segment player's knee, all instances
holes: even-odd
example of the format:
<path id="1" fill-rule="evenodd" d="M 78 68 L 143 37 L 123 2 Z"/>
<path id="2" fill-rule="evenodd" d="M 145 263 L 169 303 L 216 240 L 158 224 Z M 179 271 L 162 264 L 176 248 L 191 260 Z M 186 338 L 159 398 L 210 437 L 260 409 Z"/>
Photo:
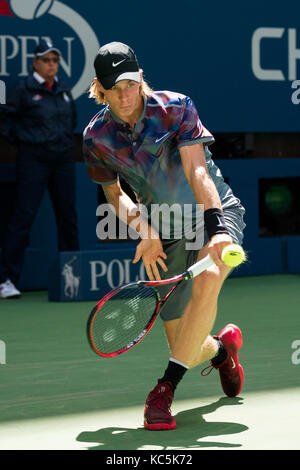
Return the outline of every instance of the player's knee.
<path id="1" fill-rule="evenodd" d="M 193 282 L 193 297 L 200 300 L 202 297 L 206 297 L 210 298 L 218 295 L 222 285 L 223 281 L 223 277 L 218 269 L 213 269 L 211 270 L 207 270 L 200 275 L 195 278 Z"/>

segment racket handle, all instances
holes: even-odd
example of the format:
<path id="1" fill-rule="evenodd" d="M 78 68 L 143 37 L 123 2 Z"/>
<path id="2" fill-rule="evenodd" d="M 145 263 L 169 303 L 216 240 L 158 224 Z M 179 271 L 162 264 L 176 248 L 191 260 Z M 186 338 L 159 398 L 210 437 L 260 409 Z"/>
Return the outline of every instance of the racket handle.
<path id="1" fill-rule="evenodd" d="M 189 274 L 189 278 L 191 279 L 195 277 L 213 265 L 214 265 L 214 262 L 210 256 L 211 255 L 207 255 L 206 257 L 197 262 L 188 269 L 187 271 Z"/>
<path id="2" fill-rule="evenodd" d="M 223 251 L 222 258 L 226 265 L 233 267 L 235 267 L 245 261 L 246 256 L 241 246 L 234 244 L 232 244 L 225 247 Z M 208 254 L 207 256 L 199 261 L 193 265 L 187 270 L 188 276 L 190 279 L 195 277 L 199 274 L 207 269 L 215 263 Z"/>

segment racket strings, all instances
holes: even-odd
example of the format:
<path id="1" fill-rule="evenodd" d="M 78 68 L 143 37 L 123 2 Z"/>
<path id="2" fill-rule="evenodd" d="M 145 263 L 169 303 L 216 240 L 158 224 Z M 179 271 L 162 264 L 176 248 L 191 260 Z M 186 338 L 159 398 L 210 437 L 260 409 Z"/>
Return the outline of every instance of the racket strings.
<path id="1" fill-rule="evenodd" d="M 111 354 L 130 346 L 132 342 L 139 339 L 145 333 L 153 315 L 156 311 L 157 297 L 153 288 L 140 284 L 138 285 L 128 286 L 114 295 L 104 303 L 92 319 L 90 335 L 92 336 L 94 347 L 100 352 L 104 354 Z"/>

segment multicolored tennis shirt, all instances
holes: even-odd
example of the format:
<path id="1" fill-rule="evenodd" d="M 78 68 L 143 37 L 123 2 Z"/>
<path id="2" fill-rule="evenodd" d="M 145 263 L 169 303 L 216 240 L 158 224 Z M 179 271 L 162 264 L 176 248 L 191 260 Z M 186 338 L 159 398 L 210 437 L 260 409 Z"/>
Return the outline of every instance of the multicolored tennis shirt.
<path id="1" fill-rule="evenodd" d="M 142 115 L 133 130 L 124 122 L 114 115 L 108 106 L 104 107 L 91 121 L 84 131 L 84 140 L 83 151 L 88 173 L 94 182 L 104 185 L 111 184 L 122 178 L 129 184 L 137 196 L 140 203 L 146 207 L 153 221 L 156 213 L 164 206 L 167 212 L 171 206 L 175 208 L 171 226 L 171 233 L 169 225 L 164 228 L 164 221 L 160 227 L 161 238 L 181 238 L 184 232 L 188 239 L 189 228 L 193 230 L 203 228 L 203 212 L 197 207 L 194 194 L 184 174 L 179 151 L 180 147 L 200 143 L 204 144 L 206 159 L 208 170 L 218 190 L 224 208 L 238 205 L 239 201 L 233 194 L 229 186 L 225 183 L 220 171 L 213 161 L 208 146 L 214 142 L 213 136 L 202 124 L 192 100 L 188 97 L 178 93 L 167 91 L 155 91 L 144 99 L 144 107 Z M 184 228 L 180 224 L 180 218 L 183 222 Z"/>

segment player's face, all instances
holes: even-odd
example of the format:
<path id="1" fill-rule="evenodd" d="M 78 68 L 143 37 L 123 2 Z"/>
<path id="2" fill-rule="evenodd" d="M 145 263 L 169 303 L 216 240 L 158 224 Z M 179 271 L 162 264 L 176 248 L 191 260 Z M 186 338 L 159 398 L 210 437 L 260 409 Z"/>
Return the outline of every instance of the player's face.
<path id="1" fill-rule="evenodd" d="M 43 78 L 47 81 L 52 81 L 57 74 L 59 65 L 59 57 L 56 53 L 52 52 L 48 52 L 50 53 L 44 55 L 44 56 L 37 58 L 34 59 L 34 67 L 37 73 Z"/>
<path id="2" fill-rule="evenodd" d="M 115 115 L 125 122 L 130 120 L 131 118 L 138 117 L 141 112 L 143 106 L 143 102 L 142 98 L 140 94 L 140 84 L 136 82 L 129 80 L 122 80 L 116 83 L 111 89 L 107 90 L 102 90 L 105 96 L 106 101 L 109 105 Z"/>

